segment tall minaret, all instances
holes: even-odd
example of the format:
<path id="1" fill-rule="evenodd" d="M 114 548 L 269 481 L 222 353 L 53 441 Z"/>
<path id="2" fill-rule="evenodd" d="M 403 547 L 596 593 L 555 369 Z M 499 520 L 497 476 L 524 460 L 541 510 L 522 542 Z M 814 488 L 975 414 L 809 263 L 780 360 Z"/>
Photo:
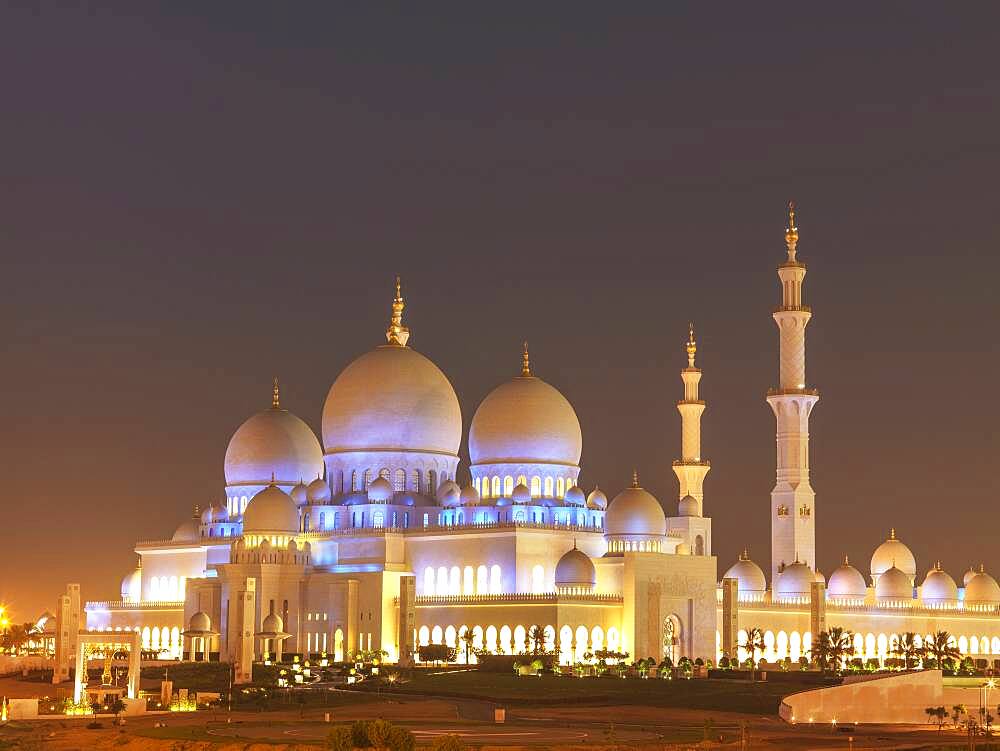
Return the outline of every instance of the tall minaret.
<path id="1" fill-rule="evenodd" d="M 695 366 L 696 344 L 693 324 L 689 324 L 689 336 L 686 346 L 688 365 L 681 372 L 681 378 L 684 385 L 684 398 L 676 404 L 682 419 L 682 441 L 681 458 L 673 461 L 673 469 L 679 481 L 679 499 L 689 495 L 697 500 L 697 516 L 703 516 L 703 481 L 710 468 L 709 462 L 702 459 L 701 452 L 701 416 L 705 409 L 705 402 L 699 399 L 699 384 L 703 372 Z"/>
<path id="2" fill-rule="evenodd" d="M 801 288 L 807 267 L 795 257 L 798 235 L 795 219 L 795 203 L 788 204 L 788 226 L 786 230 L 787 260 L 779 266 L 777 272 L 782 285 L 782 305 L 772 314 L 780 333 L 779 387 L 769 390 L 767 400 L 776 417 L 776 483 L 771 495 L 772 545 L 772 582 L 782 566 L 796 560 L 806 563 L 815 570 L 815 494 L 809 481 L 809 416 L 819 397 L 817 391 L 806 387 L 805 360 L 805 329 L 811 317 L 810 308 L 802 304 Z"/>

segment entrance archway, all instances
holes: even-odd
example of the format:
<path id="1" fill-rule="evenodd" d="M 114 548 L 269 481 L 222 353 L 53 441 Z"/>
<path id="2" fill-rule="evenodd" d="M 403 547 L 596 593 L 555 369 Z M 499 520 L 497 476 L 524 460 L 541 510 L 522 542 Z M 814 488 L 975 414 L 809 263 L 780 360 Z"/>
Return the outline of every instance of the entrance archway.
<path id="1" fill-rule="evenodd" d="M 675 666 L 680 658 L 680 648 L 681 626 L 679 618 L 674 615 L 669 615 L 664 620 L 662 627 L 662 657 L 666 657 L 670 659 L 672 664 Z"/>

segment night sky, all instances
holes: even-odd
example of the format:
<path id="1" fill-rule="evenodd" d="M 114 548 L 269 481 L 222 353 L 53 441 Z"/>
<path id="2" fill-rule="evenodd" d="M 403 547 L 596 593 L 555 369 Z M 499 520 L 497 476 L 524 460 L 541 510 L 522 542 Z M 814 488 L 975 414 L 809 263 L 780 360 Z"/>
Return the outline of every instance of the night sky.
<path id="1" fill-rule="evenodd" d="M 394 275 L 402 274 L 412 345 L 442 367 L 460 395 L 466 432 L 476 405 L 491 388 L 519 372 L 521 339 L 529 339 L 534 370 L 571 399 L 584 427 L 582 486 L 619 491 L 637 465 L 644 485 L 661 498 L 677 497 L 670 461 L 679 453 L 682 350 L 689 319 L 697 328 L 705 412 L 703 454 L 713 462 L 705 487 L 721 574 L 745 544 L 760 564 L 769 562 L 769 494 L 774 481 L 774 418 L 763 397 L 777 379 L 776 266 L 784 257 L 785 202 L 799 202 L 800 258 L 808 264 L 804 296 L 815 312 L 808 331 L 808 382 L 822 393 L 811 424 L 819 565 L 828 574 L 846 552 L 861 570 L 892 524 L 915 552 L 921 579 L 937 558 L 956 578 L 972 563 L 1000 573 L 996 543 L 1000 349 L 998 343 L 1000 92 L 997 3 L 685 4 L 415 4 L 219 3 L 36 8 L 7 4 L 0 14 L 0 318 L 2 498 L 0 596 L 25 621 L 50 608 L 67 581 L 80 581 L 87 599 L 117 598 L 120 578 L 134 565 L 134 540 L 168 538 L 194 506 L 222 498 L 224 448 L 240 421 L 270 404 L 271 377 L 281 376 L 283 403 L 318 431 L 322 403 L 335 376 L 352 358 L 384 341 Z"/>

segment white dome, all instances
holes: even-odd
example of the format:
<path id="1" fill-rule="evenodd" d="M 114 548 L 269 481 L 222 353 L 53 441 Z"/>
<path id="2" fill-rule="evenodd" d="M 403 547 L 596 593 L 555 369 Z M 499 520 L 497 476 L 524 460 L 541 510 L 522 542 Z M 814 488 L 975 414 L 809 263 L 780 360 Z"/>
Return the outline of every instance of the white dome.
<path id="1" fill-rule="evenodd" d="M 313 477 L 323 471 L 322 450 L 316 437 L 307 424 L 289 411 L 275 407 L 257 413 L 244 422 L 233 435 L 226 450 L 225 461 L 225 476 L 227 485 L 265 485 L 273 479 L 280 484 L 293 485 L 305 477 Z"/>
<path id="2" fill-rule="evenodd" d="M 964 573 L 963 578 L 963 586 L 968 586 L 971 580 L 978 573 L 971 565 L 968 570 Z"/>
<path id="3" fill-rule="evenodd" d="M 325 480 L 318 476 L 315 480 L 311 481 L 307 488 L 307 498 L 310 503 L 318 505 L 322 505 L 330 502 L 332 495 L 329 486 Z"/>
<path id="4" fill-rule="evenodd" d="M 295 485 L 290 492 L 290 496 L 297 506 L 301 506 L 306 505 L 309 499 L 308 492 L 308 487 L 301 481 Z"/>
<path id="5" fill-rule="evenodd" d="M 596 583 L 596 571 L 594 565 L 589 556 L 575 547 L 563 554 L 557 563 L 555 570 L 555 586 L 560 587 L 578 587 L 593 588 Z"/>
<path id="6" fill-rule="evenodd" d="M 738 561 L 728 569 L 723 578 L 734 578 L 738 580 L 738 592 L 748 592 L 761 593 L 766 590 L 766 577 L 761 568 L 749 558 L 746 549 L 739 557 Z"/>
<path id="7" fill-rule="evenodd" d="M 521 504 L 531 504 L 531 494 L 529 489 L 524 483 L 519 483 L 513 487 L 511 497 L 514 503 Z"/>
<path id="8" fill-rule="evenodd" d="M 141 599 L 141 591 L 142 569 L 139 565 L 122 579 L 120 592 L 122 601 L 136 602 Z"/>
<path id="9" fill-rule="evenodd" d="M 408 347 L 386 344 L 358 357 L 341 372 L 331 387 L 323 409 L 322 432 L 326 452 L 381 450 L 432 452 L 456 456 L 461 439 L 462 419 L 458 399 L 452 386 L 442 371 L 428 358 Z"/>
<path id="10" fill-rule="evenodd" d="M 262 633 L 283 633 L 283 619 L 276 613 L 271 613 L 263 619 L 262 626 Z"/>
<path id="11" fill-rule="evenodd" d="M 664 536 L 666 532 L 666 519 L 659 501 L 649 492 L 638 486 L 638 482 L 634 478 L 633 486 L 621 492 L 611 501 L 606 513 L 606 536 Z"/>
<path id="12" fill-rule="evenodd" d="M 596 485 L 595 488 L 587 497 L 587 504 L 591 509 L 602 510 L 606 509 L 608 504 L 608 500 L 605 494 Z"/>
<path id="13" fill-rule="evenodd" d="M 367 497 L 370 502 L 375 503 L 385 503 L 392 499 L 393 495 L 393 489 L 391 483 L 385 478 L 380 476 L 369 483 L 367 490 Z"/>
<path id="14" fill-rule="evenodd" d="M 197 542 L 200 538 L 200 513 L 196 513 L 194 516 L 189 518 L 180 524 L 175 531 L 171 539 L 175 542 Z"/>
<path id="15" fill-rule="evenodd" d="M 460 502 L 462 505 L 471 506 L 478 505 L 481 499 L 479 493 L 473 485 L 469 484 L 462 489 L 460 496 Z"/>
<path id="16" fill-rule="evenodd" d="M 294 533 L 298 531 L 299 520 L 297 507 L 290 497 L 275 485 L 271 484 L 252 497 L 243 515 L 243 534 L 266 532 Z"/>
<path id="17" fill-rule="evenodd" d="M 446 480 L 440 484 L 436 493 L 436 497 L 439 504 L 443 506 L 453 506 L 458 505 L 461 501 L 461 489 L 453 480 Z"/>
<path id="18" fill-rule="evenodd" d="M 690 495 L 686 495 L 678 502 L 678 515 L 681 517 L 694 517 L 699 516 L 698 511 L 698 504 L 696 499 Z"/>
<path id="19" fill-rule="evenodd" d="M 971 578 L 965 589 L 964 603 L 974 605 L 995 605 L 1000 604 L 1000 586 L 991 575 L 982 570 Z"/>
<path id="20" fill-rule="evenodd" d="M 909 575 L 900 569 L 894 566 L 882 572 L 876 583 L 875 592 L 877 600 L 910 600 L 913 596 L 912 582 Z"/>
<path id="21" fill-rule="evenodd" d="M 808 597 L 811 593 L 811 585 L 815 580 L 815 575 L 813 571 L 807 564 L 797 561 L 788 565 L 778 574 L 774 589 L 779 598 L 794 597 Z"/>
<path id="22" fill-rule="evenodd" d="M 939 567 L 938 563 L 935 568 L 929 571 L 921 587 L 921 597 L 922 601 L 929 604 L 954 603 L 958 601 L 958 588 L 953 578 Z"/>
<path id="23" fill-rule="evenodd" d="M 582 450 L 582 433 L 577 415 L 568 400 L 556 389 L 544 381 L 531 375 L 526 360 L 521 375 L 497 387 L 481 402 L 472 420 L 469 436 L 469 448 L 472 464 L 515 463 L 545 463 L 578 466 Z"/>
<path id="24" fill-rule="evenodd" d="M 574 485 L 567 490 L 564 496 L 564 502 L 566 505 L 579 506 L 584 506 L 587 501 L 586 497 L 582 490 L 578 486 Z"/>
<path id="25" fill-rule="evenodd" d="M 211 619 L 205 612 L 200 611 L 192 615 L 189 624 L 189 631 L 196 632 L 207 632 L 211 631 Z"/>
<path id="26" fill-rule="evenodd" d="M 845 559 L 844 563 L 832 572 L 828 584 L 828 591 L 831 597 L 864 598 L 867 593 L 867 586 L 862 574 Z"/>
<path id="27" fill-rule="evenodd" d="M 914 556 L 908 547 L 895 537 L 895 529 L 892 529 L 889 538 L 876 549 L 871 560 L 871 575 L 876 578 L 890 568 L 895 567 L 907 574 L 910 578 L 911 584 L 916 575 L 916 565 Z"/>

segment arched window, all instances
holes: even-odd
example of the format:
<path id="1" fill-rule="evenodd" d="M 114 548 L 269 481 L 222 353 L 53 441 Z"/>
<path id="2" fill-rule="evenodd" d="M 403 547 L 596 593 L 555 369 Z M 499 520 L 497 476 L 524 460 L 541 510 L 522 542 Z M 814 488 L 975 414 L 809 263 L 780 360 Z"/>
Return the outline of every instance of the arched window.
<path id="1" fill-rule="evenodd" d="M 704 540 L 702 535 L 697 535 L 695 539 L 695 555 L 701 556 L 705 554 L 704 544 Z"/>
<path id="2" fill-rule="evenodd" d="M 431 643 L 436 644 L 443 644 L 443 629 L 439 626 L 434 626 L 431 633 Z"/>
<path id="3" fill-rule="evenodd" d="M 325 512 L 320 512 L 319 517 L 319 526 L 321 530 L 326 530 L 326 521 Z"/>
<path id="4" fill-rule="evenodd" d="M 422 626 L 419 630 L 419 645 L 425 646 L 430 643 L 430 634 L 429 630 L 427 626 Z"/>
<path id="5" fill-rule="evenodd" d="M 522 625 L 517 625 L 514 630 L 513 635 L 513 646 L 515 652 L 527 651 L 528 647 L 527 643 L 527 629 Z"/>
<path id="6" fill-rule="evenodd" d="M 248 499 L 245 495 L 240 497 L 240 504 L 241 514 L 245 512 L 248 503 Z"/>
<path id="7" fill-rule="evenodd" d="M 495 626 L 488 626 L 485 631 L 485 647 L 491 652 L 496 652 L 498 647 L 498 632 Z"/>
<path id="8" fill-rule="evenodd" d="M 501 569 L 499 565 L 493 564 L 490 569 L 490 575 L 489 590 L 491 594 L 500 594 L 502 591 L 502 582 Z"/>
<path id="9" fill-rule="evenodd" d="M 594 626 L 591 632 L 592 647 L 593 651 L 603 650 L 604 642 L 604 634 L 603 629 L 599 626 Z"/>
<path id="10" fill-rule="evenodd" d="M 437 479 L 437 475 L 436 470 L 428 470 L 428 486 L 427 491 L 428 495 L 434 495 L 438 488 Z"/>
<path id="11" fill-rule="evenodd" d="M 437 577 L 436 594 L 439 596 L 447 595 L 449 591 L 448 570 L 447 568 L 442 566 L 438 568 Z"/>
<path id="12" fill-rule="evenodd" d="M 151 633 L 151 649 L 158 652 L 160 648 L 160 629 L 154 626 Z"/>
<path id="13" fill-rule="evenodd" d="M 521 507 L 515 510 L 513 517 L 514 521 L 523 523 L 526 519 L 525 511 Z"/>
<path id="14" fill-rule="evenodd" d="M 511 654 L 515 651 L 512 642 L 512 632 L 509 626 L 505 625 L 501 627 L 499 634 L 499 649 L 505 654 Z"/>
<path id="15" fill-rule="evenodd" d="M 487 495 L 481 491 L 481 485 L 480 478 L 474 478 L 472 483 L 474 488 L 481 498 Z"/>
<path id="16" fill-rule="evenodd" d="M 380 510 L 373 512 L 373 526 L 376 528 L 380 528 L 384 527 L 384 521 L 385 519 L 384 512 Z"/>
<path id="17" fill-rule="evenodd" d="M 373 478 L 371 469 L 366 469 L 364 472 L 364 489 L 367 490 Z"/>
<path id="18" fill-rule="evenodd" d="M 457 633 L 454 626 L 449 625 L 446 629 L 444 637 L 446 645 L 453 648 L 457 647 Z"/>
<path id="19" fill-rule="evenodd" d="M 546 477 L 544 483 L 544 497 L 550 498 L 554 496 L 554 485 L 553 478 L 550 477 Z"/>
<path id="20" fill-rule="evenodd" d="M 453 596 L 461 594 L 461 572 L 458 566 L 453 566 L 450 571 L 448 594 Z"/>
<path id="21" fill-rule="evenodd" d="M 500 480 L 499 476 L 494 476 L 491 481 L 491 490 L 490 497 L 496 498 L 500 497 L 501 493 L 500 486 Z"/>
<path id="22" fill-rule="evenodd" d="M 420 479 L 421 479 L 420 471 L 416 469 L 412 471 L 412 485 L 411 489 L 413 492 L 420 493 L 421 489 Z"/>
<path id="23" fill-rule="evenodd" d="M 149 596 L 147 599 L 151 601 L 158 601 L 160 598 L 159 586 L 159 582 L 158 577 L 151 577 L 150 581 L 149 592 Z"/>
<path id="24" fill-rule="evenodd" d="M 534 593 L 543 593 L 545 584 L 544 579 L 545 575 L 543 566 L 537 564 L 532 568 L 531 583 L 531 591 Z"/>
<path id="25" fill-rule="evenodd" d="M 390 472 L 389 468 L 384 467 L 379 469 L 378 473 L 378 477 L 384 479 L 389 480 L 390 476 Z"/>
<path id="26" fill-rule="evenodd" d="M 530 493 L 533 498 L 537 498 L 541 496 L 541 478 L 537 476 L 532 476 L 530 483 Z"/>
<path id="27" fill-rule="evenodd" d="M 424 573 L 423 596 L 433 596 L 435 593 L 435 571 L 433 567 L 427 567 Z"/>
<path id="28" fill-rule="evenodd" d="M 475 572 L 472 566 L 465 566 L 463 572 L 463 595 L 471 595 L 475 594 Z"/>
<path id="29" fill-rule="evenodd" d="M 393 487 L 396 492 L 403 492 L 405 489 L 405 470 L 401 469 L 397 469 L 395 473 L 395 477 Z"/>
<path id="30" fill-rule="evenodd" d="M 485 594 L 489 592 L 488 574 L 488 570 L 485 565 L 481 565 L 477 568 L 476 577 L 476 594 Z"/>
<path id="31" fill-rule="evenodd" d="M 556 497 L 562 499 L 565 494 L 565 484 L 564 479 L 561 477 L 557 478 L 556 485 Z"/>
<path id="32" fill-rule="evenodd" d="M 503 495 L 506 497 L 511 497 L 514 485 L 514 479 L 510 476 L 505 476 L 503 482 Z"/>
<path id="33" fill-rule="evenodd" d="M 171 601 L 176 601 L 178 597 L 178 580 L 176 576 L 171 576 L 169 580 L 168 590 L 169 596 Z"/>
<path id="34" fill-rule="evenodd" d="M 357 492 L 361 490 L 358 474 L 356 470 L 352 470 L 351 475 L 351 486 L 352 492 Z"/>
<path id="35" fill-rule="evenodd" d="M 150 629 L 148 626 L 144 626 L 141 632 L 142 648 L 148 650 L 151 648 L 151 640 Z"/>

